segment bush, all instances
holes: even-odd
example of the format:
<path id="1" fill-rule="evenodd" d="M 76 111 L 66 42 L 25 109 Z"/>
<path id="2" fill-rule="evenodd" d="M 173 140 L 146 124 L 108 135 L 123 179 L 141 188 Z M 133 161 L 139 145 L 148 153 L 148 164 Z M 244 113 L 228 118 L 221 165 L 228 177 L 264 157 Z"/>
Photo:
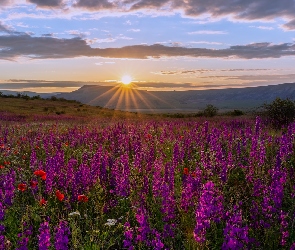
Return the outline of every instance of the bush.
<path id="1" fill-rule="evenodd" d="M 240 110 L 236 110 L 236 109 L 230 112 L 231 117 L 232 116 L 240 116 L 244 115 L 244 112 Z"/>
<path id="2" fill-rule="evenodd" d="M 207 105 L 203 112 L 203 115 L 207 117 L 213 117 L 213 116 L 217 115 L 218 111 L 218 108 L 210 104 L 208 105 Z"/>
<path id="3" fill-rule="evenodd" d="M 266 117 L 268 118 L 270 122 L 274 127 L 279 128 L 283 126 L 286 126 L 294 120 L 295 116 L 295 102 L 289 99 L 288 98 L 284 100 L 284 99 L 277 98 L 270 104 L 264 104 L 263 107 L 264 108 Z"/>

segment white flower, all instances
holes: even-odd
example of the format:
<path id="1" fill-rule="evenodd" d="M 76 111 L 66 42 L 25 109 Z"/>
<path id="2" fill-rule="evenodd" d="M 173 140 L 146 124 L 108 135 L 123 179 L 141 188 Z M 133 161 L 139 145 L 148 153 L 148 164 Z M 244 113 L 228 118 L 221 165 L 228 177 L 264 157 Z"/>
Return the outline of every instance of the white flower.
<path id="1" fill-rule="evenodd" d="M 115 219 L 107 219 L 107 223 L 103 224 L 109 226 L 114 226 L 116 224 L 117 220 Z"/>
<path id="2" fill-rule="evenodd" d="M 74 212 L 73 212 L 68 215 L 71 217 L 76 216 L 80 216 L 80 212 L 78 211 Z"/>

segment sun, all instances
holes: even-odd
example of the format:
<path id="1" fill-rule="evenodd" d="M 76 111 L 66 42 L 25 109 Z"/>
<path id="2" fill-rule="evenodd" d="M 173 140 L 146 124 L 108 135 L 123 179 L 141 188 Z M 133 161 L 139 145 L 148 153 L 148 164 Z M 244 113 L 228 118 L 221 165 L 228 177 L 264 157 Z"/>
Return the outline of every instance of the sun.
<path id="1" fill-rule="evenodd" d="M 130 84 L 132 81 L 132 77 L 128 75 L 124 75 L 121 79 L 121 82 L 126 85 Z"/>

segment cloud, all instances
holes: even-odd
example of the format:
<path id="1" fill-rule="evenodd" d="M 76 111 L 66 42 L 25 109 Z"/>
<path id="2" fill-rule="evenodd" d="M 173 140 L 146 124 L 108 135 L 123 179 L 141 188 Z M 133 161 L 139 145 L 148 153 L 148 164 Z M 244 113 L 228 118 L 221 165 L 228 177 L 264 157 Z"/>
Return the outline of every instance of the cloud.
<path id="1" fill-rule="evenodd" d="M 101 15 L 119 14 L 134 13 L 142 13 L 151 15 L 180 13 L 185 16 L 196 18 L 200 18 L 206 16 L 206 22 L 212 20 L 223 18 L 248 21 L 261 20 L 271 21 L 279 19 L 290 20 L 285 24 L 281 26 L 285 29 L 290 30 L 295 30 L 295 0 L 289 0 L 212 0 L 208 1 L 200 0 L 74 0 L 26 0 L 27 3 L 36 4 L 38 7 L 43 8 L 59 10 L 67 10 L 62 14 L 66 15 L 69 13 L 77 13 L 77 9 L 81 9 Z M 12 0 L 0 0 L 0 6 L 10 5 L 11 6 L 19 1 Z M 103 10 L 108 10 L 104 14 Z"/>
<path id="2" fill-rule="evenodd" d="M 76 37 L 78 37 L 82 38 L 86 37 L 90 35 L 90 32 L 82 32 L 78 30 L 69 30 L 65 32 Z"/>
<path id="3" fill-rule="evenodd" d="M 189 35 L 199 34 L 212 35 L 224 34 L 228 34 L 228 33 L 224 31 L 220 31 L 204 30 L 199 30 L 201 31 L 188 32 Z"/>
<path id="4" fill-rule="evenodd" d="M 152 74 L 161 75 L 186 75 L 199 74 L 208 73 L 212 73 L 212 72 L 216 74 L 216 72 L 246 72 L 265 71 L 273 71 L 273 69 L 265 69 L 259 68 L 255 68 L 253 69 L 201 69 L 183 70 L 176 70 L 174 71 L 164 70 L 156 72 L 151 72 Z M 211 77 L 213 76 L 208 76 Z M 224 77 L 223 75 L 222 77 Z"/>
<path id="5" fill-rule="evenodd" d="M 203 41 L 193 41 L 188 43 L 193 44 L 202 44 L 217 45 L 221 45 L 223 44 L 219 42 L 215 42 Z"/>
<path id="6" fill-rule="evenodd" d="M 4 6 L 13 4 L 13 1 L 9 0 L 1 0 L 0 2 L 0 6 Z"/>
<path id="7" fill-rule="evenodd" d="M 63 4 L 63 0 L 26 0 L 29 2 L 35 4 L 40 7 L 46 7 L 44 8 L 51 7 L 61 7 Z"/>
<path id="8" fill-rule="evenodd" d="M 138 29 L 129 29 L 126 31 L 135 32 L 140 32 L 142 30 Z"/>
<path id="9" fill-rule="evenodd" d="M 74 7 L 79 7 L 88 9 L 93 10 L 111 9 L 112 9 L 116 8 L 116 4 L 112 2 L 110 2 L 106 0 L 78 0 L 77 3 L 74 4 Z M 49 1 L 51 0 L 47 0 Z"/>
<path id="10" fill-rule="evenodd" d="M 273 30 L 274 28 L 273 27 L 265 26 L 250 26 L 250 27 L 264 30 Z"/>
<path id="11" fill-rule="evenodd" d="M 131 10 L 148 9 L 158 9 L 163 7 L 167 5 L 171 5 L 171 2 L 174 2 L 170 0 L 142 0 L 138 1 L 130 0 L 126 0 L 123 2 L 128 3 L 132 3 Z"/>
<path id="12" fill-rule="evenodd" d="M 273 20 L 279 17 L 291 19 L 295 19 L 295 0 L 289 0 L 271 1 L 267 0 L 212 0 L 208 1 L 200 0 L 125 0 L 121 1 L 91 0 L 79 0 L 75 7 L 82 7 L 87 8 L 90 10 L 113 9 L 119 12 L 129 12 L 150 10 L 150 13 L 166 10 L 168 12 L 179 12 L 183 13 L 187 16 L 195 17 L 199 17 L 204 15 L 208 15 L 212 18 L 220 18 L 227 17 L 240 20 L 245 20 L 249 21 L 256 20 Z M 294 28 L 292 23 L 286 24 L 286 28 L 290 28 L 290 26 Z"/>
<path id="13" fill-rule="evenodd" d="M 263 19 L 266 20 L 272 20 L 280 16 L 289 17 L 295 15 L 295 2 L 292 0 L 282 0 L 278 1 L 260 0 L 229 0 L 213 0 L 209 1 L 197 0 L 186 0 L 184 1 L 180 1 L 176 6 L 180 7 L 184 10 L 187 15 L 194 16 L 199 16 L 205 13 L 212 14 L 210 15 L 214 17 L 218 17 L 231 16 L 236 19 L 253 20 Z"/>
<path id="14" fill-rule="evenodd" d="M 0 22 L 0 32 L 10 33 L 10 31 L 8 27 Z"/>
<path id="15" fill-rule="evenodd" d="M 288 30 L 295 30 L 295 19 L 292 20 L 287 23 L 281 26 L 285 29 Z"/>
<path id="16" fill-rule="evenodd" d="M 284 43 L 280 44 L 262 43 L 256 43 L 244 45 L 237 45 L 224 49 L 192 48 L 177 46 L 166 46 L 161 44 L 147 45 L 132 45 L 119 48 L 92 48 L 86 41 L 79 37 L 69 39 L 64 39 L 52 37 L 34 37 L 26 33 L 11 33 L 0 36 L 0 59 L 12 60 L 22 56 L 34 59 L 57 58 L 71 58 L 84 56 L 89 57 L 121 58 L 140 59 L 168 57 L 182 57 L 180 56 L 199 58 L 236 58 L 247 59 L 278 58 L 285 56 L 295 56 L 295 43 Z M 120 34 L 119 39 L 131 39 Z M 7 32 L 5 28 L 1 27 Z"/>

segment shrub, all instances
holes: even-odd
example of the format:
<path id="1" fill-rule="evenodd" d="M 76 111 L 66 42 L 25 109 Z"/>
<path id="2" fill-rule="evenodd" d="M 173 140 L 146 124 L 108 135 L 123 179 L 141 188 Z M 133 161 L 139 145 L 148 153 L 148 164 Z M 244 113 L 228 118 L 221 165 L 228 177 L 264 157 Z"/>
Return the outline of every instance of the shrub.
<path id="1" fill-rule="evenodd" d="M 218 108 L 210 104 L 208 104 L 204 110 L 203 113 L 204 116 L 208 117 L 212 117 L 216 115 L 217 115 L 218 111 Z"/>
<path id="2" fill-rule="evenodd" d="M 284 99 L 277 98 L 270 104 L 264 104 L 263 107 L 264 108 L 266 117 L 268 118 L 270 122 L 274 127 L 279 128 L 283 126 L 286 126 L 294 120 L 295 116 L 295 102 L 289 99 L 288 98 L 284 100 Z"/>
<path id="3" fill-rule="evenodd" d="M 240 110 L 236 110 L 236 109 L 230 112 L 231 117 L 232 116 L 239 116 L 244 115 L 244 112 Z"/>

